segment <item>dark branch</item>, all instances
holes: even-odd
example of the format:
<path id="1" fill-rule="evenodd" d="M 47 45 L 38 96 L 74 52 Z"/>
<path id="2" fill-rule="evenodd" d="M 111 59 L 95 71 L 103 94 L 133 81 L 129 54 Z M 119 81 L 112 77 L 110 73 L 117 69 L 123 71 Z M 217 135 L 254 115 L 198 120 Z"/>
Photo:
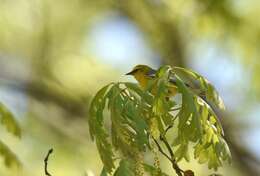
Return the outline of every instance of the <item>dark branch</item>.
<path id="1" fill-rule="evenodd" d="M 171 158 L 171 161 L 172 165 L 176 172 L 178 176 L 182 176 L 182 174 L 184 171 L 179 167 L 177 163 L 174 155 L 173 150 L 172 150 L 170 145 L 165 137 L 166 136 L 160 136 L 160 140 L 163 141 L 163 142 L 165 145 L 167 149 L 170 154 Z"/>
<path id="2" fill-rule="evenodd" d="M 159 151 L 160 152 L 169 160 L 172 162 L 171 158 L 164 152 L 157 140 L 153 137 L 152 137 L 155 143 L 156 144 Z"/>
<path id="3" fill-rule="evenodd" d="M 170 156 L 169 156 L 165 153 L 160 145 L 157 140 L 153 137 L 152 137 L 155 143 L 156 144 L 159 151 L 161 153 L 171 162 L 172 166 L 176 172 L 178 176 L 182 176 L 182 172 L 185 172 L 181 169 L 180 168 L 176 162 L 175 158 L 174 157 L 173 151 L 172 151 L 168 142 L 166 140 L 167 145 L 166 146 L 169 151 L 169 147 L 170 149 Z"/>
<path id="4" fill-rule="evenodd" d="M 49 156 L 53 151 L 52 147 L 48 152 L 44 160 L 44 164 L 45 168 L 44 166 L 45 175 L 48 176 L 52 176 L 48 171 L 48 162 Z"/>
<path id="5" fill-rule="evenodd" d="M 173 126 L 174 125 L 169 125 L 166 129 L 164 133 L 164 137 L 165 136 L 169 129 L 170 130 Z"/>

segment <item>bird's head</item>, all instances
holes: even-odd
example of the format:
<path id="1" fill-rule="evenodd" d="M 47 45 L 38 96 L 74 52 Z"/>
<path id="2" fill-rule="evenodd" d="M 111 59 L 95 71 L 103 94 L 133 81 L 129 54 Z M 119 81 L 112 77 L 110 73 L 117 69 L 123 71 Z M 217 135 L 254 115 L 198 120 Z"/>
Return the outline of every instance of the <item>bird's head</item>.
<path id="1" fill-rule="evenodd" d="M 156 71 L 150 67 L 146 65 L 138 65 L 136 66 L 128 73 L 125 75 L 131 75 L 136 77 L 138 75 L 150 76 L 151 78 L 154 74 L 155 76 Z"/>
<path id="2" fill-rule="evenodd" d="M 128 73 L 125 75 L 132 75 L 139 83 L 142 88 L 146 88 L 147 84 L 150 79 L 155 77 L 156 71 L 157 70 L 152 69 L 152 68 L 146 65 L 138 65 L 136 66 Z"/>

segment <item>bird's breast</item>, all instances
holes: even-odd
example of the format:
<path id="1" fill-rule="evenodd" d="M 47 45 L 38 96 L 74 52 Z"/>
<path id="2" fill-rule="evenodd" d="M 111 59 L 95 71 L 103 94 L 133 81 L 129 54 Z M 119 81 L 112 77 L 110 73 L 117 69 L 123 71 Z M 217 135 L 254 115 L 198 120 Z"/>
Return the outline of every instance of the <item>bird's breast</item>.
<path id="1" fill-rule="evenodd" d="M 135 78 L 143 89 L 145 89 L 147 87 L 148 81 L 143 75 L 134 75 Z"/>

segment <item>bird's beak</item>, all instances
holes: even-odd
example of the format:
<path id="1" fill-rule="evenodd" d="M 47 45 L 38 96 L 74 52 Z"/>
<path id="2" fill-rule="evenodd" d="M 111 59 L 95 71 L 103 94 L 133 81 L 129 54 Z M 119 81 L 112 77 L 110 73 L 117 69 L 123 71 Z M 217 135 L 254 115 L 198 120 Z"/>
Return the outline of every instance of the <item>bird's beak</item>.
<path id="1" fill-rule="evenodd" d="M 156 75 L 156 70 L 152 69 L 150 69 L 148 73 L 146 75 L 150 77 L 155 77 Z"/>
<path id="2" fill-rule="evenodd" d="M 133 70 L 129 72 L 124 75 L 132 75 L 138 70 Z"/>

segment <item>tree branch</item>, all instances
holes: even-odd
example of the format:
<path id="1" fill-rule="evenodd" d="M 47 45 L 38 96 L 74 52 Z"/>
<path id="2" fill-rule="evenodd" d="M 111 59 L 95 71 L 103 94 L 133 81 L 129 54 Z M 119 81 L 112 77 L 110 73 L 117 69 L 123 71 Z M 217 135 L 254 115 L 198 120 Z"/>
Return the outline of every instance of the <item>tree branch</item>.
<path id="1" fill-rule="evenodd" d="M 44 160 L 44 167 L 45 175 L 48 176 L 52 176 L 48 171 L 48 167 L 47 169 L 48 165 L 48 160 L 50 155 L 53 151 L 52 147 L 48 152 Z"/>
<path id="2" fill-rule="evenodd" d="M 184 171 L 179 167 L 177 163 L 173 152 L 170 145 L 165 137 L 166 136 L 162 136 L 161 134 L 160 138 L 161 142 L 162 140 L 165 145 L 167 149 L 170 154 L 171 158 L 171 161 L 172 165 L 176 172 L 178 176 L 182 176 L 182 174 Z"/>
<path id="3" fill-rule="evenodd" d="M 152 137 L 155 143 L 156 144 L 159 151 L 160 152 L 169 160 L 172 162 L 171 158 L 164 152 L 157 140 L 153 137 Z"/>
<path id="4" fill-rule="evenodd" d="M 182 176 L 182 173 L 185 172 L 181 169 L 180 168 L 176 162 L 175 158 L 174 157 L 173 151 L 172 151 L 168 142 L 166 141 L 167 145 L 165 144 L 167 148 L 170 153 L 170 156 L 169 156 L 165 153 L 160 145 L 157 140 L 153 137 L 152 137 L 155 143 L 156 144 L 159 151 L 161 153 L 171 162 L 173 168 L 177 174 L 178 176 Z M 160 139 L 165 143 L 164 139 L 165 141 L 166 140 L 165 138 L 163 139 Z"/>

